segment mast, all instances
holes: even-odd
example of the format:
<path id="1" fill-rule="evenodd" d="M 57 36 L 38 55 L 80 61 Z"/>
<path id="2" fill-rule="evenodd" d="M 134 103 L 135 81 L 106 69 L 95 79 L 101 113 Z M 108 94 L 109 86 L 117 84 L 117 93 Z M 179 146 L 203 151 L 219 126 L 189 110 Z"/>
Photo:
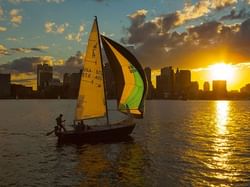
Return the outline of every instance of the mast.
<path id="1" fill-rule="evenodd" d="M 107 94 L 106 90 L 107 92 L 106 85 L 104 71 L 103 59 L 102 56 L 100 39 L 99 28 L 97 18 L 97 16 L 95 16 L 95 19 L 97 27 L 98 37 L 98 41 L 100 49 L 101 66 L 102 68 L 103 81 L 104 89 L 105 103 L 106 111 L 106 115 L 107 125 L 110 125 L 109 120 L 108 108 L 107 101 Z"/>

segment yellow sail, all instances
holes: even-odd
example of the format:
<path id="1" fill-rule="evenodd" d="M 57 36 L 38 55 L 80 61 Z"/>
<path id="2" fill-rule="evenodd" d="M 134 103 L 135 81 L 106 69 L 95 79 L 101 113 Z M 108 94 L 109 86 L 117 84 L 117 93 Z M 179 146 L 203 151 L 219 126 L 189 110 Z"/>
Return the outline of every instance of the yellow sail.
<path id="1" fill-rule="evenodd" d="M 97 20 L 95 18 L 89 38 L 86 52 L 80 84 L 79 93 L 78 97 L 76 110 L 75 115 L 75 120 L 81 120 L 105 116 L 106 114 L 105 96 L 104 89 L 103 74 L 101 56 L 99 37 L 99 33 L 97 24 Z"/>

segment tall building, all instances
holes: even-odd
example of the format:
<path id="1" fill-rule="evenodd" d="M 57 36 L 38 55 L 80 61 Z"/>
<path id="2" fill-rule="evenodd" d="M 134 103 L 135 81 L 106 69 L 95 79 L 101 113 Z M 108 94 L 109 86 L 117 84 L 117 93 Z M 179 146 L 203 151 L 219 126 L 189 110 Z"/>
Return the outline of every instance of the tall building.
<path id="1" fill-rule="evenodd" d="M 188 92 L 188 97 L 192 98 L 196 98 L 198 96 L 199 92 L 199 85 L 198 81 L 192 81 L 190 84 L 190 86 Z"/>
<path id="2" fill-rule="evenodd" d="M 174 90 L 174 71 L 171 66 L 169 67 L 165 67 L 161 69 L 161 75 L 165 82 L 164 87 L 164 92 L 170 94 L 172 94 Z"/>
<path id="3" fill-rule="evenodd" d="M 204 81 L 203 88 L 204 93 L 205 92 L 209 92 L 210 90 L 210 86 L 208 81 L 206 81 L 205 83 Z"/>
<path id="4" fill-rule="evenodd" d="M 240 89 L 240 91 L 241 93 L 250 94 L 250 84 L 246 84 L 245 86 Z"/>
<path id="5" fill-rule="evenodd" d="M 10 74 L 0 74 L 0 98 L 3 97 L 1 98 L 9 97 L 11 94 L 11 80 L 10 80 L 11 78 Z"/>
<path id="6" fill-rule="evenodd" d="M 214 80 L 212 83 L 213 90 L 213 94 L 215 98 L 220 99 L 222 99 L 226 97 L 227 95 L 227 85 L 226 80 Z"/>
<path id="7" fill-rule="evenodd" d="M 52 66 L 50 66 L 47 64 L 41 64 L 37 65 L 37 90 L 40 91 L 44 90 L 47 86 L 48 87 L 50 82 L 52 81 L 53 77 L 53 70 Z"/>
<path id="8" fill-rule="evenodd" d="M 175 91 L 177 95 L 182 96 L 187 94 L 189 90 L 191 83 L 191 71 L 189 70 L 179 70 L 177 69 L 175 76 Z"/>
<path id="9" fill-rule="evenodd" d="M 163 98 L 168 98 L 172 96 L 174 91 L 174 71 L 171 66 L 169 67 L 165 67 L 161 69 L 161 75 L 160 75 L 156 77 L 156 90 L 158 97 Z"/>
<path id="10" fill-rule="evenodd" d="M 77 98 L 79 90 L 80 81 L 82 72 L 82 70 L 81 69 L 79 73 L 74 73 L 70 74 L 66 73 L 64 74 L 63 83 L 63 97 L 70 98 Z"/>

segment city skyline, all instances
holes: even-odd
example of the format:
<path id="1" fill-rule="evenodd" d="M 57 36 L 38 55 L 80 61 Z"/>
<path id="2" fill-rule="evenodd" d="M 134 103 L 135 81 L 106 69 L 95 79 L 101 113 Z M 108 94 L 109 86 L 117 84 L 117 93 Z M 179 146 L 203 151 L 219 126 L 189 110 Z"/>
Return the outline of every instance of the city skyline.
<path id="1" fill-rule="evenodd" d="M 146 67 L 144 70 L 148 83 L 148 88 L 147 99 L 178 99 L 185 100 L 189 99 L 193 100 L 202 99 L 209 100 L 213 99 L 217 100 L 226 99 L 232 100 L 243 99 L 249 99 L 250 89 L 250 83 L 247 84 L 238 91 L 234 90 L 228 90 L 227 84 L 227 80 L 213 80 L 211 83 L 207 81 L 200 85 L 198 81 L 191 80 L 192 74 L 191 70 L 174 69 L 170 66 L 161 68 L 160 74 L 156 76 L 156 83 L 155 88 L 152 83 L 152 72 L 150 67 Z M 37 90 L 33 90 L 32 88 L 21 84 L 17 84 L 11 81 L 11 74 L 0 74 L 0 99 L 11 99 L 15 98 L 28 99 L 34 99 L 38 98 L 43 99 L 48 98 L 53 99 L 57 98 L 68 99 L 68 98 L 73 99 L 77 98 L 82 70 L 76 73 L 64 73 L 62 81 L 54 77 L 53 67 L 45 63 L 37 65 L 37 77 L 36 75 Z M 107 98 L 112 99 L 116 99 L 116 83 L 110 65 L 106 63 L 103 70 L 106 78 L 107 93 Z M 202 86 L 202 89 L 198 88 Z"/>
<path id="2" fill-rule="evenodd" d="M 78 72 L 81 67 L 88 35 L 94 16 L 98 17 L 101 33 L 123 43 L 129 47 L 144 67 L 151 67 L 153 71 L 152 76 L 153 80 L 159 74 L 160 68 L 170 66 L 176 68 L 192 70 L 192 81 L 197 80 L 201 88 L 205 81 L 212 82 L 217 76 L 219 80 L 227 80 L 229 90 L 238 90 L 250 82 L 250 57 L 249 52 L 250 38 L 250 0 L 196 0 L 176 1 L 164 0 L 160 1 L 150 0 L 142 2 L 138 0 L 130 1 L 98 0 L 77 1 L 61 0 L 0 0 L 0 73 L 11 73 L 13 82 L 31 86 L 36 90 L 36 65 L 44 62 L 53 65 L 55 77 L 62 79 L 65 72 Z"/>

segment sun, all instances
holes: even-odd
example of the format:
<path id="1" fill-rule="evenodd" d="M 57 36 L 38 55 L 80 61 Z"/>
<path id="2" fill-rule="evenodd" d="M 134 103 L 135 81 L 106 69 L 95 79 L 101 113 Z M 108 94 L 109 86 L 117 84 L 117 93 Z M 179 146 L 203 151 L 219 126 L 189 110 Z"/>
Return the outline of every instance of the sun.
<path id="1" fill-rule="evenodd" d="M 213 65 L 209 66 L 210 74 L 212 80 L 224 80 L 232 82 L 234 79 L 235 71 L 235 67 L 234 69 L 233 65 L 224 63 L 225 62 L 219 62 L 221 63 L 217 63 Z"/>

